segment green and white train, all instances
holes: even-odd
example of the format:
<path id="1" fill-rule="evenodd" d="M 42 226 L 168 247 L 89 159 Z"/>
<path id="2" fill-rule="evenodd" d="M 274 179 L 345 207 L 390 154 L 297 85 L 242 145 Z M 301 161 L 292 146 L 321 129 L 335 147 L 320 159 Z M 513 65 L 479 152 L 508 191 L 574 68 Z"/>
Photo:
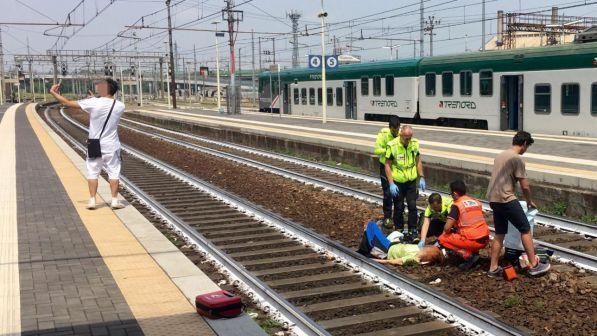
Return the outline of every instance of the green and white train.
<path id="1" fill-rule="evenodd" d="M 597 43 L 590 43 L 499 51 L 490 51 L 402 60 L 343 65 L 327 71 L 327 116 L 333 118 L 384 120 L 390 115 L 397 115 L 404 121 L 422 124 L 451 126 L 495 130 L 523 130 L 540 133 L 597 137 Z M 260 111 L 271 111 L 294 115 L 321 116 L 322 92 L 320 69 L 287 69 L 279 73 L 262 72 L 259 78 L 259 95 Z"/>

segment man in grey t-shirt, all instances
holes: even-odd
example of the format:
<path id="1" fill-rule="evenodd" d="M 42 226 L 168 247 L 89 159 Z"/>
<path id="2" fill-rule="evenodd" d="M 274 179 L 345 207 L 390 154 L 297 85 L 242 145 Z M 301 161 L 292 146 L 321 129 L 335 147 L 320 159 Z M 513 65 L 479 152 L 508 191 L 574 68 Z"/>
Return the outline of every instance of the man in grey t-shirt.
<path id="1" fill-rule="evenodd" d="M 96 196 L 98 185 L 98 179 L 102 169 L 105 169 L 108 175 L 111 190 L 112 198 L 110 205 L 113 209 L 118 209 L 123 207 L 122 203 L 117 199 L 121 165 L 120 150 L 121 146 L 119 141 L 117 129 L 120 118 L 124 111 L 125 107 L 123 103 L 115 100 L 114 96 L 119 88 L 117 82 L 110 78 L 100 80 L 96 83 L 95 88 L 99 96 L 77 101 L 68 100 L 59 93 L 59 84 L 52 86 L 50 93 L 57 99 L 60 104 L 72 108 L 79 108 L 89 113 L 90 122 L 89 127 L 89 139 L 100 139 L 101 153 L 101 158 L 87 158 L 86 162 L 88 183 L 90 198 L 88 202 L 87 209 L 96 209 Z M 101 132 L 105 122 L 105 129 Z"/>
<path id="2" fill-rule="evenodd" d="M 508 229 L 508 221 L 521 233 L 522 243 L 531 265 L 529 275 L 540 275 L 550 270 L 550 265 L 539 262 L 534 250 L 533 239 L 528 220 L 515 194 L 516 183 L 519 183 L 529 208 L 537 208 L 532 199 L 530 186 L 526 174 L 525 164 L 521 157 L 534 142 L 529 132 L 520 131 L 513 137 L 512 147 L 499 154 L 495 159 L 487 194 L 493 213 L 495 236 L 492 243 L 490 269 L 488 273 L 490 277 L 501 277 L 503 269 L 498 264 L 503 245 L 503 241 Z"/>

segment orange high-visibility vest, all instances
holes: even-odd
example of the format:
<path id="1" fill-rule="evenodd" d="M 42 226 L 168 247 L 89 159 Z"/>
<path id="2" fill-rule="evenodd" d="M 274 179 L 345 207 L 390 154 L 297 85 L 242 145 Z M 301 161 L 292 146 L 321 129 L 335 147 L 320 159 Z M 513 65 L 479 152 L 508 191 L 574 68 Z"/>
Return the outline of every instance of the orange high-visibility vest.
<path id="1" fill-rule="evenodd" d="M 459 219 L 455 226 L 460 234 L 467 238 L 467 239 L 474 240 L 485 238 L 489 236 L 490 232 L 483 213 L 481 203 L 477 200 L 465 195 L 457 199 L 453 204 L 458 208 L 459 214 Z"/>

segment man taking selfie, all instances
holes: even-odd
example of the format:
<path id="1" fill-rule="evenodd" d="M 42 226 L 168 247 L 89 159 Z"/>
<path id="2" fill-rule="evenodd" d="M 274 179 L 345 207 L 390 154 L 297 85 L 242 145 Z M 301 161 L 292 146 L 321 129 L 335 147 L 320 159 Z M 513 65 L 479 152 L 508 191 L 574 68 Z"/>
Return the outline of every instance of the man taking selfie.
<path id="1" fill-rule="evenodd" d="M 95 89 L 98 96 L 76 101 L 69 100 L 60 94 L 60 84 L 53 85 L 50 92 L 60 104 L 70 108 L 81 109 L 89 113 L 90 123 L 89 121 L 88 148 L 86 163 L 88 183 L 90 198 L 86 208 L 91 210 L 96 208 L 96 198 L 99 176 L 103 168 L 108 174 L 112 198 L 110 205 L 114 209 L 119 209 L 125 207 L 117 198 L 121 165 L 120 151 L 121 147 L 117 131 L 119 120 L 125 109 L 125 105 L 113 97 L 119 89 L 118 83 L 109 77 L 96 82 Z"/>

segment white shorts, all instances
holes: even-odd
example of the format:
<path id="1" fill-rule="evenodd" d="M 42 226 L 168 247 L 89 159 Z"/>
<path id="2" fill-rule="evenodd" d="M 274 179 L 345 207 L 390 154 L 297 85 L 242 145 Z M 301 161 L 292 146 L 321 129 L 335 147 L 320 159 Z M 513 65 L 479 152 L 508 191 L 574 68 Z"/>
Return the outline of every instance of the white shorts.
<path id="1" fill-rule="evenodd" d="M 99 158 L 91 159 L 87 158 L 86 162 L 87 172 L 87 179 L 98 179 L 103 168 L 107 171 L 110 180 L 115 180 L 119 179 L 121 167 L 121 163 L 120 150 L 110 153 L 104 154 Z"/>

